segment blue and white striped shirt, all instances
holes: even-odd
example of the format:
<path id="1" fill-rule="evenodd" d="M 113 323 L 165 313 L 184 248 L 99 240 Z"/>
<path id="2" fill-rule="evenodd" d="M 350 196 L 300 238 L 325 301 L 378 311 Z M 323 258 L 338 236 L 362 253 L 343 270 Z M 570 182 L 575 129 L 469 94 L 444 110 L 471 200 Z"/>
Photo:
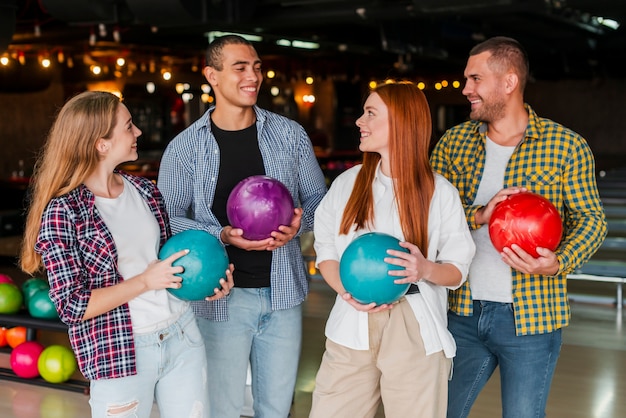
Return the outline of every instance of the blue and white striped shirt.
<path id="1" fill-rule="evenodd" d="M 220 161 L 220 150 L 211 129 L 210 118 L 213 106 L 200 118 L 173 139 L 164 152 L 159 170 L 158 185 L 165 199 L 173 234 L 188 229 L 204 230 L 219 238 L 223 227 L 212 211 L 213 200 L 219 173 Z M 325 180 L 316 158 L 309 138 L 302 126 L 295 121 L 255 106 L 259 147 L 264 163 L 266 174 L 279 180 L 289 189 L 297 207 L 302 207 L 303 213 L 301 228 L 299 234 L 313 229 L 314 212 L 327 190 Z M 288 309 L 303 302 L 308 292 L 308 284 L 299 239 L 295 239 L 274 251 L 271 266 L 271 297 L 273 310 Z M 210 302 L 204 301 L 192 302 L 195 313 L 199 316 L 218 321 L 228 320 L 228 298 Z"/>

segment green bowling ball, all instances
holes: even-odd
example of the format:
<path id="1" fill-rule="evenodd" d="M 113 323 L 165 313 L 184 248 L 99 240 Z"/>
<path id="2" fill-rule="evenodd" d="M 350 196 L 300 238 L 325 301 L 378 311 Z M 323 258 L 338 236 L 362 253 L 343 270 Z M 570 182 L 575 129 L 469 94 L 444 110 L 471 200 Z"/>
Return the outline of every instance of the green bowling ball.
<path id="1" fill-rule="evenodd" d="M 59 345 L 50 345 L 43 350 L 38 359 L 38 370 L 41 377 L 48 382 L 53 383 L 61 383 L 67 381 L 77 369 L 77 362 L 72 350 L 65 346 Z"/>
<path id="2" fill-rule="evenodd" d="M 18 312 L 22 306 L 23 302 L 23 296 L 18 286 L 12 283 L 0 283 L 0 314 L 14 314 Z"/>

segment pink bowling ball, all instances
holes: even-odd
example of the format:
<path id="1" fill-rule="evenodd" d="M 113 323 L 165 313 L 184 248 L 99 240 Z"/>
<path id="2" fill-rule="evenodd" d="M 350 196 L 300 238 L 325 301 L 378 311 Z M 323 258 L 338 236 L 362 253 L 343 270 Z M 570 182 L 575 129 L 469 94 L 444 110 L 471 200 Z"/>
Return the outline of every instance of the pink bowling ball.
<path id="1" fill-rule="evenodd" d="M 45 347 L 40 343 L 36 341 L 25 341 L 12 349 L 10 357 L 10 364 L 11 368 L 16 375 L 22 378 L 34 378 L 39 376 L 38 363 L 39 358 Z"/>

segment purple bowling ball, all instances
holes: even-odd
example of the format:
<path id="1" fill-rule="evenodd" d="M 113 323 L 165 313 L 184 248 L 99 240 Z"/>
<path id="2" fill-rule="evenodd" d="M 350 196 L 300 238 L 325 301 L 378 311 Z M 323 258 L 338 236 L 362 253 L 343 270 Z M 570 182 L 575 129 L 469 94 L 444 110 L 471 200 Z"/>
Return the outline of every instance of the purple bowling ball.
<path id="1" fill-rule="evenodd" d="M 286 186 L 279 181 L 271 177 L 263 175 L 255 175 L 240 181 L 232 190 L 227 201 L 227 216 L 230 223 L 234 228 L 239 228 L 243 230 L 243 237 L 249 240 L 262 240 L 270 237 L 272 231 L 277 231 L 280 225 L 289 225 L 293 216 L 294 208 L 292 196 Z"/>

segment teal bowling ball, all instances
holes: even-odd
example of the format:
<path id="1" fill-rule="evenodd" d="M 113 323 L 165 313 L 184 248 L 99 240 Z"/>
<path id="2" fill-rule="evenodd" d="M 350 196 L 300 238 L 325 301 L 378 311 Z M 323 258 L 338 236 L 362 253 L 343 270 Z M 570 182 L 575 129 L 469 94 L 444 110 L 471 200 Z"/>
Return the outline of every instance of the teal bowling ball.
<path id="1" fill-rule="evenodd" d="M 40 290 L 49 290 L 49 284 L 47 280 L 42 278 L 36 277 L 31 277 L 24 282 L 21 287 L 24 299 L 24 303 L 27 308 L 28 304 L 32 295 Z"/>
<path id="2" fill-rule="evenodd" d="M 225 249 L 218 239 L 205 231 L 197 230 L 185 230 L 169 238 L 159 252 L 159 259 L 162 260 L 177 252 L 188 248 L 190 252 L 174 262 L 173 266 L 182 266 L 185 270 L 177 275 L 182 277 L 182 287 L 178 289 L 166 289 L 179 299 L 191 301 L 202 300 L 214 294 L 214 289 L 221 287 L 219 280 L 225 277 L 225 272 L 228 268 L 229 262 Z"/>
<path id="3" fill-rule="evenodd" d="M 390 270 L 404 269 L 401 267 L 389 264 L 384 261 L 384 257 L 390 257 L 386 251 L 390 249 L 407 252 L 408 250 L 400 246 L 397 238 L 387 234 L 375 232 L 371 232 L 362 235 L 354 239 L 345 250 L 340 259 L 340 278 L 345 289 L 357 301 L 363 304 L 368 304 L 373 302 L 377 305 L 393 303 L 401 298 L 407 291 L 411 284 L 397 284 L 393 282 L 399 277 L 389 275 Z"/>
<path id="4" fill-rule="evenodd" d="M 44 319 L 59 319 L 59 317 L 53 302 L 50 298 L 48 288 L 44 288 L 36 291 L 28 298 L 27 308 L 30 315 L 35 318 Z"/>

